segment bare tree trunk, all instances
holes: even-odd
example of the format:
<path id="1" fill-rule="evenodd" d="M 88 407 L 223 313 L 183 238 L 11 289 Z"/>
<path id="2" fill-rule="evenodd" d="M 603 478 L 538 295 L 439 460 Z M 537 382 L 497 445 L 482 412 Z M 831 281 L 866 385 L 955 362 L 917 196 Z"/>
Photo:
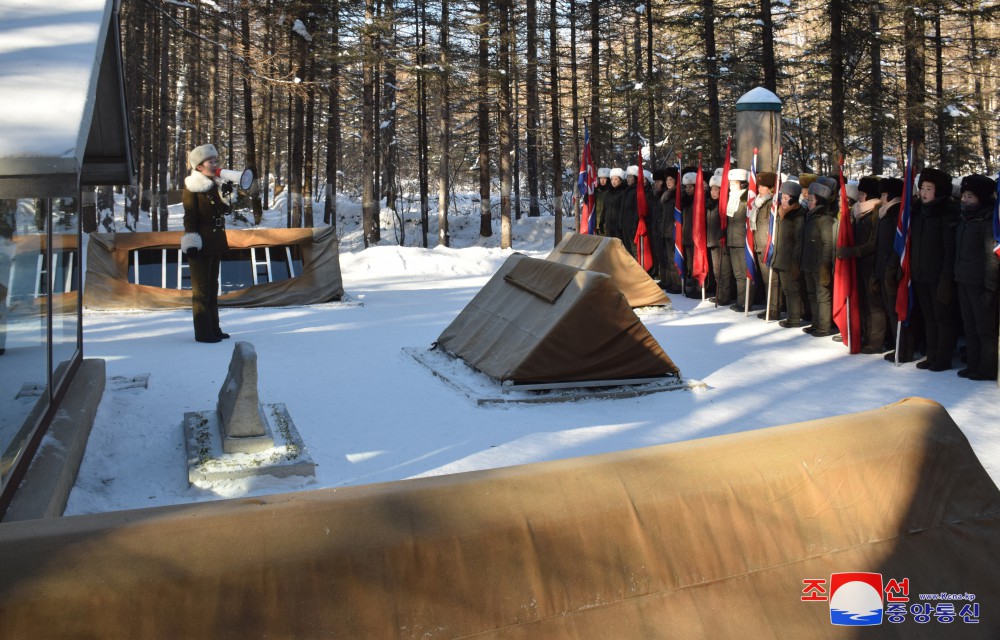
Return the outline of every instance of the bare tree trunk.
<path id="1" fill-rule="evenodd" d="M 943 45 L 941 29 L 941 6 L 936 6 L 933 20 L 934 24 L 935 76 L 935 123 L 937 131 L 937 142 L 939 157 L 938 167 L 945 171 L 949 170 L 950 160 L 947 148 L 947 133 L 950 118 L 944 107 L 944 76 Z"/>
<path id="2" fill-rule="evenodd" d="M 600 116 L 600 7 L 598 0 L 590 0 L 590 80 L 590 126 L 591 148 L 596 158 L 600 158 L 605 165 L 610 164 L 606 158 L 611 148 L 609 136 L 605 136 L 601 123 Z"/>
<path id="3" fill-rule="evenodd" d="M 721 139 L 721 114 L 718 83 L 719 79 L 719 67 L 716 50 L 715 27 L 715 11 L 714 0 L 702 0 L 705 51 L 706 57 L 707 97 L 709 120 L 709 156 L 716 167 L 723 163 Z"/>
<path id="4" fill-rule="evenodd" d="M 511 63 L 512 36 L 511 29 L 511 0 L 498 0 L 499 18 L 499 51 L 498 62 L 500 74 L 498 106 L 499 116 L 498 120 L 499 160 L 501 191 L 500 201 L 501 223 L 501 249 L 508 249 L 512 247 L 511 193 L 511 147 L 512 143 L 511 120 L 511 110 L 512 106 L 511 91 L 512 74 Z"/>
<path id="5" fill-rule="evenodd" d="M 537 0 L 526 0 L 526 49 L 527 53 L 526 64 L 526 131 L 527 177 L 529 193 L 529 217 L 536 217 L 540 215 L 540 211 L 538 198 L 539 192 L 538 161 L 539 152 L 538 145 L 539 111 L 538 79 L 537 30 Z"/>
<path id="6" fill-rule="evenodd" d="M 292 109 L 290 129 L 289 160 L 289 172 L 288 189 L 291 219 L 291 228 L 301 228 L 303 224 L 303 191 L 305 127 L 305 97 L 301 87 L 296 87 L 293 94 L 290 98 L 292 102 Z M 290 53 L 295 65 L 295 77 L 300 78 L 307 76 L 306 63 L 306 44 L 302 37 L 298 35 L 293 31 L 291 37 L 293 47 Z"/>
<path id="7" fill-rule="evenodd" d="M 987 125 L 987 114 L 986 103 L 982 85 L 983 73 L 976 30 L 977 3 L 972 2 L 968 13 L 969 27 L 969 48 L 970 70 L 974 77 L 974 90 L 977 115 L 978 131 L 985 169 L 988 175 L 994 171 L 992 162 Z"/>
<path id="8" fill-rule="evenodd" d="M 914 166 L 922 168 L 925 155 L 925 143 L 926 137 L 924 125 L 925 119 L 925 65 L 924 22 L 922 8 L 918 2 L 906 3 L 903 9 L 904 37 L 904 61 L 906 84 L 906 143 L 915 145 Z M 906 147 L 902 153 L 906 154 Z"/>
<path id="9" fill-rule="evenodd" d="M 762 52 L 763 86 L 773 92 L 777 93 L 777 65 L 775 57 L 775 42 L 771 0 L 760 0 L 760 16 L 762 24 Z"/>
<path id="10" fill-rule="evenodd" d="M 448 228 L 448 212 L 450 180 L 450 135 L 451 121 L 449 87 L 449 0 L 442 0 L 441 7 L 440 45 L 439 55 L 440 75 L 440 124 L 439 139 L 438 204 L 439 242 L 446 247 L 450 246 L 450 240 Z"/>
<path id="11" fill-rule="evenodd" d="M 574 149 L 574 158 L 580 158 L 580 139 L 579 116 L 578 83 L 577 36 L 576 19 L 570 19 L 570 64 L 571 100 L 571 120 Z M 570 0 L 569 11 L 570 16 L 576 16 L 576 0 Z"/>
<path id="12" fill-rule="evenodd" d="M 488 70 L 489 62 L 489 0 L 479 0 L 479 22 L 476 28 L 478 35 L 478 65 L 477 74 L 478 96 L 478 137 L 479 155 L 480 237 L 492 237 L 490 185 L 490 111 Z"/>
<path id="13" fill-rule="evenodd" d="M 550 0 L 549 44 L 550 48 L 550 76 L 552 143 L 553 204 L 554 226 L 554 246 L 558 245 L 562 238 L 563 233 L 562 226 L 563 217 L 562 202 L 562 176 L 561 133 L 560 129 L 561 121 L 559 103 L 558 61 L 557 0 Z"/>
<path id="14" fill-rule="evenodd" d="M 870 101 L 869 110 L 872 129 L 871 137 L 872 173 L 880 176 L 884 170 L 884 148 L 885 122 L 882 105 L 882 63 L 880 25 L 879 15 L 882 9 L 882 2 L 873 2 L 869 8 L 869 31 L 871 36 L 870 55 L 872 62 L 870 81 Z"/>
<path id="15" fill-rule="evenodd" d="M 259 177 L 257 157 L 252 96 L 249 75 L 249 70 L 245 70 L 242 81 L 243 87 L 243 103 L 246 153 L 245 158 L 246 168 L 250 169 L 255 176 Z M 249 9 L 248 5 L 245 1 L 242 6 L 241 23 L 242 53 L 245 58 L 249 59 L 250 53 Z M 262 206 L 259 191 L 252 192 L 250 197 L 255 227 L 260 224 L 263 216 Z"/>
<path id="16" fill-rule="evenodd" d="M 361 142 L 362 164 L 362 207 L 364 230 L 364 242 L 366 248 L 377 243 L 379 222 L 374 190 L 374 158 L 376 151 L 374 144 L 374 67 L 376 63 L 376 49 L 374 29 L 374 0 L 365 0 L 365 26 L 363 30 L 363 104 Z"/>
<path id="17" fill-rule="evenodd" d="M 329 103 L 329 111 L 327 129 L 326 172 L 326 198 L 324 208 L 324 221 L 335 228 L 337 227 L 337 196 L 338 174 L 341 144 L 341 129 L 339 108 L 341 67 L 337 55 L 330 55 L 330 75 L 328 91 Z M 329 12 L 331 16 L 330 35 L 330 51 L 335 53 L 339 51 L 340 22 L 339 18 L 340 0 L 330 0 Z"/>
<path id="18" fill-rule="evenodd" d="M 398 44 L 398 33 L 394 0 L 386 0 L 385 9 L 385 23 L 391 31 L 390 51 L 382 57 L 384 66 L 382 100 L 386 126 L 380 129 L 382 133 L 381 147 L 384 164 L 382 173 L 383 190 L 385 194 L 387 208 L 397 211 L 398 143 L 396 134 L 397 124 L 397 74 L 395 61 Z M 405 227 L 401 225 L 401 234 L 405 231 Z"/>
<path id="19" fill-rule="evenodd" d="M 844 79 L 844 47 L 843 24 L 843 9 L 842 0 L 831 0 L 828 5 L 831 27 L 830 49 L 831 67 L 831 135 L 835 157 L 831 159 L 835 163 L 839 162 L 839 158 L 846 157 L 844 121 L 845 94 Z"/>
<path id="20" fill-rule="evenodd" d="M 649 157 L 644 159 L 649 167 L 654 167 L 655 143 L 657 139 L 656 130 L 656 93 L 654 85 L 653 48 L 653 26 L 652 3 L 647 1 L 645 9 L 646 27 L 646 46 L 645 50 L 646 64 L 644 76 L 644 92 L 647 97 L 647 110 L 648 132 L 650 141 L 649 148 Z"/>
<path id="21" fill-rule="evenodd" d="M 417 75 L 417 84 L 418 166 L 419 198 L 422 239 L 421 246 L 425 248 L 429 247 L 429 134 L 427 128 L 428 113 L 427 98 L 427 74 L 426 70 L 427 50 L 427 28 L 426 3 L 420 3 L 419 14 L 417 29 L 420 39 L 418 47 L 418 62 L 421 70 Z"/>
<path id="22" fill-rule="evenodd" d="M 313 183 L 315 168 L 314 142 L 315 136 L 315 92 L 313 85 L 316 61 L 315 50 L 310 41 L 306 46 L 307 55 L 306 62 L 306 80 L 308 87 L 305 98 L 306 106 L 304 129 L 304 147 L 303 194 L 304 216 L 303 226 L 307 228 L 314 228 Z M 314 29 L 310 28 L 310 33 L 314 32 Z M 310 23 L 315 22 L 311 18 Z"/>
<path id="23" fill-rule="evenodd" d="M 166 21 L 161 19 L 162 33 L 161 31 L 160 56 L 159 87 L 158 154 L 157 180 L 158 184 L 158 205 L 159 225 L 153 225 L 160 231 L 168 231 L 168 200 L 167 196 L 169 172 L 169 155 L 170 147 L 168 126 L 170 119 L 167 114 L 172 113 L 170 105 L 170 77 L 170 24 Z"/>

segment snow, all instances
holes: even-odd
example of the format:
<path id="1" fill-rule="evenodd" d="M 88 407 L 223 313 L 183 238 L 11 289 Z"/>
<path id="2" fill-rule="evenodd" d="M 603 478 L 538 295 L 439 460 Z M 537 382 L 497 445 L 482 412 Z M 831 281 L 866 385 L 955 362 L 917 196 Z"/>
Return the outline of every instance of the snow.
<path id="1" fill-rule="evenodd" d="M 769 90 L 763 87 L 757 87 L 746 93 L 737 100 L 737 104 L 746 103 L 772 103 L 781 104 L 780 98 Z"/>
<path id="2" fill-rule="evenodd" d="M 300 19 L 296 19 L 293 24 L 292 30 L 299 35 L 308 42 L 312 42 L 312 36 L 305 25 Z"/>
<path id="3" fill-rule="evenodd" d="M 234 339 L 217 344 L 195 343 L 188 311 L 136 312 L 84 312 L 84 356 L 106 360 L 108 377 L 150 374 L 148 388 L 106 389 L 66 512 L 70 515 L 379 482 L 574 457 L 751 430 L 879 407 L 909 396 L 924 396 L 942 403 L 962 429 L 994 481 L 1000 479 L 1000 433 L 996 384 L 959 379 L 954 371 L 935 373 L 916 369 L 912 363 L 896 368 L 878 355 L 848 355 L 843 345 L 699 301 L 672 295 L 673 311 L 640 311 L 641 319 L 688 379 L 705 382 L 705 389 L 663 392 L 637 398 L 589 400 L 558 404 L 479 405 L 444 383 L 402 351 L 404 347 L 428 348 L 512 252 L 499 249 L 499 221 L 494 221 L 494 238 L 478 238 L 479 215 L 451 215 L 452 248 L 395 246 L 393 228 L 383 228 L 381 245 L 362 250 L 358 203 L 341 200 L 341 263 L 348 302 L 305 307 L 221 310 L 222 326 Z M 236 341 L 251 341 L 258 355 L 260 402 L 284 403 L 317 466 L 315 480 L 265 478 L 213 483 L 202 489 L 188 487 L 182 419 L 185 412 L 214 409 Z M 554 244 L 552 216 L 514 222 L 514 250 L 543 258 Z M 266 226 L 280 226 L 285 214 L 280 204 L 266 214 Z M 469 196 L 459 204 L 459 211 L 479 211 Z M 408 245 L 420 240 L 412 220 L 406 235 Z M 178 228 L 180 212 L 174 206 L 170 228 Z M 383 224 L 393 218 L 383 210 Z"/>
<path id="4" fill-rule="evenodd" d="M 82 153 L 81 137 L 87 133 L 80 128 L 92 82 L 96 82 L 95 61 L 99 59 L 97 47 L 107 5 L 106 0 L 64 0 L 42 3 L 19 0 L 0 0 L 0 56 L 3 60 L 4 71 L 0 76 L 0 116 L 0 158 L 74 158 L 78 148 Z"/>

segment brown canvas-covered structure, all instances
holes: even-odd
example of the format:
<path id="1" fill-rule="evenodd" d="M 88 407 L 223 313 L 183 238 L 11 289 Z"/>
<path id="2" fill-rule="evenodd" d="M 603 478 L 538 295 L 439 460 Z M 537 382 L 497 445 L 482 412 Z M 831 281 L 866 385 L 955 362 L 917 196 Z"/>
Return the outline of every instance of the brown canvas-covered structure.
<path id="1" fill-rule="evenodd" d="M 436 345 L 501 383 L 551 383 L 650 378 L 680 374 L 678 369 L 635 314 L 610 276 L 514 253 L 438 338 Z"/>
<path id="2" fill-rule="evenodd" d="M 997 541 L 1000 537 L 1000 493 L 945 410 L 931 401 L 911 399 L 883 409 L 750 432 L 575 459 L 389 483 L 0 525 L 0 638 L 221 638 L 520 638 L 849 639 L 996 638 L 1000 633 Z M 911 603 L 919 593 L 972 593 L 981 604 L 979 624 L 888 623 L 859 630 L 831 625 L 827 602 L 800 602 L 803 581 L 846 571 L 881 572 L 886 580 L 909 578 Z"/>
<path id="3" fill-rule="evenodd" d="M 571 233 L 566 235 L 556 248 L 547 256 L 546 260 L 586 270 L 608 274 L 617 288 L 623 292 L 631 308 L 655 305 L 669 305 L 670 301 L 664 292 L 642 268 L 624 247 L 619 239 L 595 235 L 575 234 Z"/>
<path id="4" fill-rule="evenodd" d="M 226 230 L 227 239 L 231 250 L 270 246 L 298 245 L 302 253 L 303 272 L 294 278 L 253 286 L 218 296 L 221 307 L 257 307 L 317 304 L 341 299 L 344 293 L 339 260 L 339 243 L 334 226 L 308 229 L 278 229 Z M 87 257 L 87 273 L 84 291 L 84 306 L 95 309 L 165 309 L 191 307 L 191 290 L 168 289 L 129 283 L 127 279 L 130 251 L 144 249 L 179 249 L 182 232 L 163 232 L 114 234 L 91 233 Z"/>

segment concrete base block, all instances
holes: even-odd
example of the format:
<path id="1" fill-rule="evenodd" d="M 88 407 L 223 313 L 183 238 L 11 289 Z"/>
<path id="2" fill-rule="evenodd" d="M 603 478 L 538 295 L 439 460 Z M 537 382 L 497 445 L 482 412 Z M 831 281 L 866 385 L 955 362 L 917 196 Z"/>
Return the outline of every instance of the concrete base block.
<path id="1" fill-rule="evenodd" d="M 224 453 L 217 410 L 184 413 L 184 426 L 188 460 L 188 478 L 191 485 L 202 487 L 214 481 L 240 479 L 256 476 L 269 475 L 276 477 L 303 476 L 315 476 L 315 465 L 286 409 L 284 404 L 262 405 L 274 440 L 274 446 L 268 450 L 251 453 Z"/>

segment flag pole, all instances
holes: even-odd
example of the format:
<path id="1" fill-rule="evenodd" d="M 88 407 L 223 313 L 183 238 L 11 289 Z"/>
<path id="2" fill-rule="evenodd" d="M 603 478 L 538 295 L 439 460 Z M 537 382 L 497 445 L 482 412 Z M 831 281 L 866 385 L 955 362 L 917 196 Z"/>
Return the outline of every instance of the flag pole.
<path id="1" fill-rule="evenodd" d="M 902 321 L 897 321 L 896 341 L 894 355 L 894 363 L 896 367 L 900 366 L 899 353 L 900 348 L 901 338 Z"/>

